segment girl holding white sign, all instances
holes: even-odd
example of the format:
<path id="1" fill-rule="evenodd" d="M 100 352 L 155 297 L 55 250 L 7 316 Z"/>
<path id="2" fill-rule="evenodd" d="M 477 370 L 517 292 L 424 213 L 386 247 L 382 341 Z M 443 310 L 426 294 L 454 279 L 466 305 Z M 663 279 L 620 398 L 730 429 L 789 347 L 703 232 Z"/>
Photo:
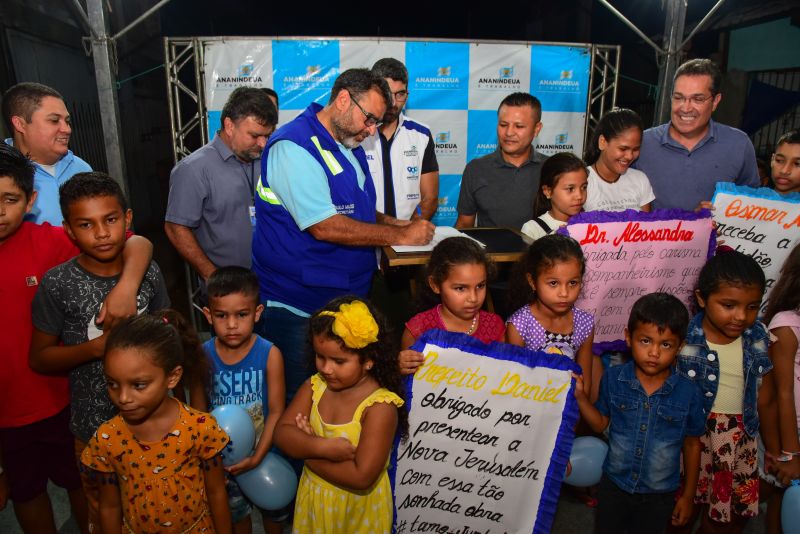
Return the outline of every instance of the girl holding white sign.
<path id="1" fill-rule="evenodd" d="M 406 323 L 401 342 L 402 352 L 400 362 L 402 371 L 406 374 L 412 374 L 422 362 L 422 354 L 415 352 L 416 358 L 409 358 L 407 349 L 426 331 L 433 329 L 465 333 L 485 343 L 504 341 L 505 327 L 502 319 L 496 314 L 483 310 L 489 279 L 494 276 L 494 264 L 489 260 L 483 247 L 471 238 L 463 237 L 452 237 L 443 240 L 434 248 L 426 268 L 427 286 L 420 289 L 420 299 L 428 309 L 414 316 Z"/>
<path id="2" fill-rule="evenodd" d="M 565 235 L 551 234 L 535 241 L 530 247 L 516 273 L 516 284 L 509 293 L 525 303 L 507 320 L 506 341 L 511 344 L 567 357 L 575 361 L 582 369 L 583 381 L 587 389 L 591 391 L 592 375 L 592 349 L 594 322 L 593 315 L 574 306 L 580 294 L 585 267 L 583 251 L 577 241 Z"/>
<path id="3" fill-rule="evenodd" d="M 294 516 L 293 533 L 357 533 L 390 532 L 393 518 L 393 500 L 387 469 L 392 445 L 397 431 L 404 437 L 408 430 L 407 412 L 403 408 L 401 377 L 391 339 L 383 318 L 366 302 L 351 296 L 333 300 L 309 319 L 317 373 L 304 383 L 281 418 L 275 431 L 275 443 L 290 456 L 306 461 L 298 487 Z M 369 437 L 368 442 L 360 440 L 364 435 Z"/>

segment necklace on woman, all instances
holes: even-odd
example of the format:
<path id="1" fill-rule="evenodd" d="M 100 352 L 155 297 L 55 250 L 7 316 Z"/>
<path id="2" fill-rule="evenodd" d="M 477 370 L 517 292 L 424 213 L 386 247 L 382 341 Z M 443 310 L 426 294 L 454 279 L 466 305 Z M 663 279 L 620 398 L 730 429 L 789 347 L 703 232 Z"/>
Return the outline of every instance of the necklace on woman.
<path id="1" fill-rule="evenodd" d="M 470 327 L 464 332 L 468 335 L 472 335 L 476 329 L 479 315 L 479 312 L 474 315 Z M 442 313 L 442 306 L 440 303 L 437 307 L 438 314 L 443 324 L 446 324 Z"/>

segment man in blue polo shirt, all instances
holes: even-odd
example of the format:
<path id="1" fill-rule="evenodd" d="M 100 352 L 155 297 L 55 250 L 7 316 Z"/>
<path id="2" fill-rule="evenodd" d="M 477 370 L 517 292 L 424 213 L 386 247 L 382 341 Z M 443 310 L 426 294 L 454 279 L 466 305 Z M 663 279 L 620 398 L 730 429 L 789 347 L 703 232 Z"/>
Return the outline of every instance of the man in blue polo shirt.
<path id="1" fill-rule="evenodd" d="M 760 182 L 753 145 L 743 131 L 710 120 L 722 97 L 720 92 L 721 74 L 717 66 L 708 59 L 693 59 L 681 65 L 676 72 L 673 84 L 671 119 L 668 123 L 644 131 L 640 156 L 633 166 L 648 175 L 655 195 L 654 208 L 676 208 L 693 210 L 703 201 L 711 201 L 716 182 L 733 182 L 737 184 L 758 187 Z"/>
<path id="2" fill-rule="evenodd" d="M 25 82 L 12 87 L 3 95 L 2 110 L 3 119 L 12 137 L 5 140 L 6 144 L 14 146 L 29 158 L 35 165 L 34 187 L 37 192 L 37 197 L 31 212 L 24 218 L 38 224 L 46 222 L 59 227 L 63 219 L 60 207 L 58 190 L 60 186 L 75 174 L 92 170 L 88 163 L 73 154 L 68 148 L 72 129 L 69 115 L 62 96 L 53 88 L 39 83 Z"/>
<path id="3" fill-rule="evenodd" d="M 376 195 L 363 149 L 360 145 L 368 135 L 373 135 L 392 99 L 385 80 L 366 69 L 349 69 L 335 80 L 328 105 L 312 104 L 300 115 L 279 129 L 271 138 L 263 154 L 255 204 L 257 222 L 253 242 L 253 269 L 259 277 L 261 298 L 265 306 L 262 335 L 279 347 L 284 355 L 287 400 L 291 400 L 299 387 L 311 373 L 307 357 L 308 316 L 332 299 L 350 293 L 366 297 L 376 265 L 374 247 L 393 244 L 421 245 L 430 242 L 435 227 L 427 220 L 401 221 L 376 211 Z"/>

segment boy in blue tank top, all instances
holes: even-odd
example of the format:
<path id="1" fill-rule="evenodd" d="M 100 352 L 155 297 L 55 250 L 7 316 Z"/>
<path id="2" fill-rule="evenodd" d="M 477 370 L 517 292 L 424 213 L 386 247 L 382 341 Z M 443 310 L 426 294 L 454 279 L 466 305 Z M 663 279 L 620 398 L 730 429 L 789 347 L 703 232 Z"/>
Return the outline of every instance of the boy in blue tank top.
<path id="1" fill-rule="evenodd" d="M 259 288 L 257 276 L 251 271 L 242 267 L 231 266 L 221 268 L 214 272 L 207 282 L 208 306 L 202 310 L 217 336 L 203 344 L 212 364 L 213 374 L 209 405 L 209 411 L 221 405 L 239 405 L 246 409 L 252 418 L 258 442 L 252 454 L 240 462 L 226 468 L 226 485 L 235 533 L 252 532 L 250 514 L 253 506 L 244 495 L 233 477 L 259 465 L 272 446 L 274 428 L 285 407 L 284 365 L 280 350 L 270 342 L 254 333 L 254 327 L 264 308 L 259 302 Z M 285 514 L 284 510 L 272 511 L 261 510 L 266 533 L 281 533 L 280 516 Z"/>

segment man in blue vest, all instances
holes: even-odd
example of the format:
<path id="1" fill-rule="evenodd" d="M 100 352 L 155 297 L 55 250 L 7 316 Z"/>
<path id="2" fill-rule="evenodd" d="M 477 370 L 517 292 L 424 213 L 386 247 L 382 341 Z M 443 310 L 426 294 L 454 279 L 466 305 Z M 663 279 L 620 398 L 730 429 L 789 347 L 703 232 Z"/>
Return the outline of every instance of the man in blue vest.
<path id="1" fill-rule="evenodd" d="M 346 294 L 367 295 L 376 265 L 375 246 L 396 244 L 421 245 L 430 242 L 435 227 L 427 220 L 401 221 L 376 211 L 376 195 L 361 142 L 376 131 L 392 98 L 385 80 L 366 69 L 351 69 L 342 73 L 335 82 L 327 105 L 312 104 L 299 116 L 279 129 L 270 139 L 262 158 L 261 178 L 256 189 L 256 228 L 253 241 L 253 268 L 259 278 L 261 298 L 265 308 L 262 334 L 278 346 L 284 354 L 287 402 L 311 372 L 307 360 L 307 328 L 309 315 L 335 297 Z"/>

